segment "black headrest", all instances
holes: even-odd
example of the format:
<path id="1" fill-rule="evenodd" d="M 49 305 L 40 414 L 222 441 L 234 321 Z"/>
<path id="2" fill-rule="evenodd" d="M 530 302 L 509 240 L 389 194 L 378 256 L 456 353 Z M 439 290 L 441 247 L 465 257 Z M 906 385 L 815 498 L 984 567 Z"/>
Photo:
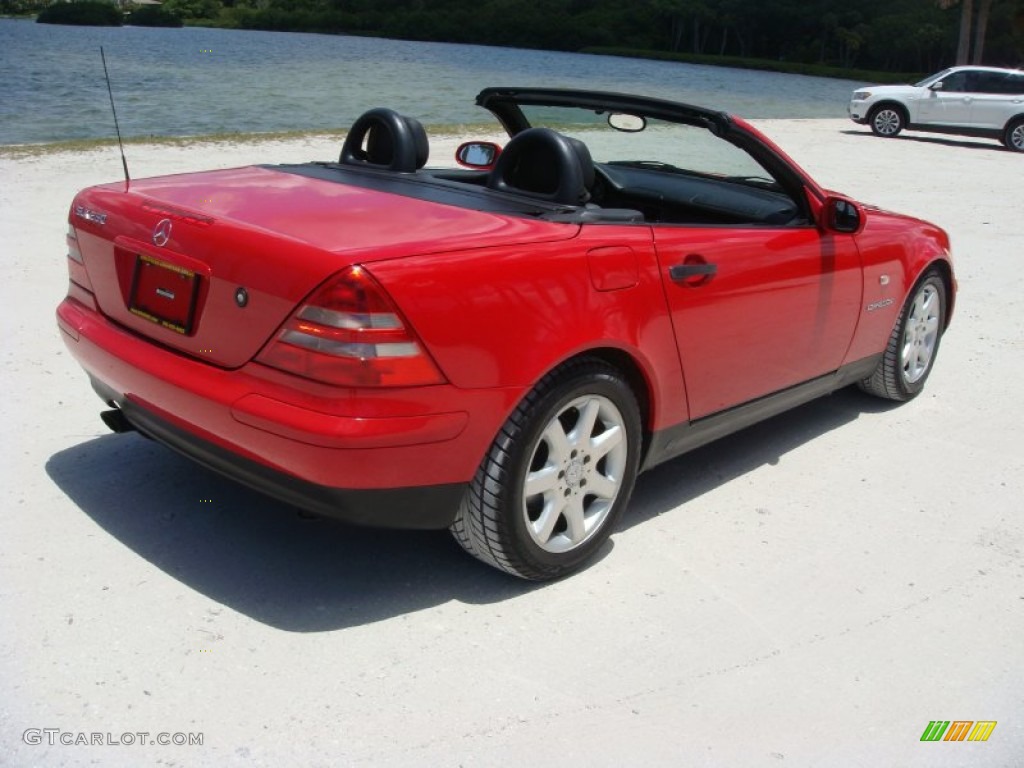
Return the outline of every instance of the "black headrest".
<path id="1" fill-rule="evenodd" d="M 429 155 L 429 141 L 427 133 L 420 121 L 414 118 L 405 116 L 404 119 L 408 125 L 412 133 L 415 144 L 416 152 L 416 169 L 424 167 L 428 161 Z"/>
<path id="2" fill-rule="evenodd" d="M 583 175 L 583 183 L 588 193 L 587 197 L 589 201 L 589 193 L 595 182 L 596 176 L 595 168 L 592 157 L 586 144 L 579 139 L 572 137 L 566 137 L 576 154 L 580 164 Z"/>
<path id="3" fill-rule="evenodd" d="M 516 134 L 508 143 L 498 159 L 488 178 L 487 187 L 501 191 L 518 193 L 557 203 L 576 206 L 585 204 L 589 199 L 588 186 L 593 183 L 594 171 L 592 159 L 583 142 L 576 142 L 548 128 L 531 128 Z"/>
<path id="4" fill-rule="evenodd" d="M 427 135 L 421 123 L 417 120 L 403 116 L 392 110 L 384 108 L 375 108 L 365 113 L 357 119 L 347 135 L 341 151 L 340 162 L 346 164 L 359 165 L 412 173 L 425 165 L 429 155 L 429 145 Z"/>

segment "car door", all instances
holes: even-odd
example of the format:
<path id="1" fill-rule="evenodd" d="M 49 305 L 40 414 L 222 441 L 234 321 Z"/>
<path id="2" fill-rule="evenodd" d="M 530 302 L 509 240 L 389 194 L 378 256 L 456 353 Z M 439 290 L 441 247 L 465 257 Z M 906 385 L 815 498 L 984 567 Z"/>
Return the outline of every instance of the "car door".
<path id="1" fill-rule="evenodd" d="M 825 234 L 813 225 L 722 227 L 657 225 L 653 227 L 657 255 L 682 363 L 691 419 L 696 419 L 787 388 L 838 369 L 843 362 L 858 319 L 862 293 L 861 262 L 852 236 Z"/>
<path id="2" fill-rule="evenodd" d="M 971 124 L 979 129 L 1002 130 L 1010 117 L 1024 111 L 1024 74 L 993 72 L 983 72 L 978 74 L 978 82 L 971 108 Z"/>
<path id="3" fill-rule="evenodd" d="M 930 125 L 970 126 L 971 106 L 975 95 L 971 90 L 974 71 L 960 70 L 949 75 L 930 87 L 930 94 L 918 102 L 917 115 L 913 122 L 920 126 Z"/>

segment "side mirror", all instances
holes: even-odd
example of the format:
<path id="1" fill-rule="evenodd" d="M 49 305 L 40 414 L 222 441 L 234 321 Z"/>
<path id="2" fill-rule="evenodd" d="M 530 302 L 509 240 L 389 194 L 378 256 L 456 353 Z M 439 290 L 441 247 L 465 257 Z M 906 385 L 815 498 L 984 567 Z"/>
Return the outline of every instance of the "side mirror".
<path id="1" fill-rule="evenodd" d="M 502 150 L 500 146 L 492 142 L 485 142 L 476 141 L 462 143 L 455 152 L 455 159 L 461 166 L 479 170 L 489 170 L 493 168 L 496 161 Z"/>
<path id="2" fill-rule="evenodd" d="M 863 218 L 860 208 L 853 202 L 843 198 L 835 197 L 828 197 L 824 205 L 821 220 L 821 226 L 827 232 L 842 234 L 857 234 L 863 226 Z"/>
<path id="3" fill-rule="evenodd" d="M 943 90 L 943 82 L 939 81 L 929 86 L 929 90 L 933 91 L 939 91 Z"/>

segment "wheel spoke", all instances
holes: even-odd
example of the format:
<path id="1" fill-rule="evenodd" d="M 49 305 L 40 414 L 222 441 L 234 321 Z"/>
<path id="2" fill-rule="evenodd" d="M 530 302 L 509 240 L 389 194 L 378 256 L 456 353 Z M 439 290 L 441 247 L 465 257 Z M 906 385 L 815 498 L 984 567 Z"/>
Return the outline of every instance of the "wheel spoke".
<path id="1" fill-rule="evenodd" d="M 939 299 L 937 292 L 930 290 L 923 293 L 921 308 L 920 319 L 924 320 L 932 317 L 937 316 Z"/>
<path id="2" fill-rule="evenodd" d="M 925 292 L 922 291 L 916 298 L 909 319 L 914 322 L 918 321 L 926 315 L 927 296 Z"/>
<path id="3" fill-rule="evenodd" d="M 912 334 L 908 333 L 905 338 L 901 354 L 901 360 L 903 361 L 905 370 L 909 364 L 913 355 L 914 346 Z"/>
<path id="4" fill-rule="evenodd" d="M 551 490 L 557 485 L 558 479 L 558 467 L 554 465 L 549 464 L 536 471 L 531 472 L 527 475 L 524 492 L 526 498 L 545 493 Z"/>
<path id="5" fill-rule="evenodd" d="M 596 421 L 599 414 L 600 404 L 597 399 L 589 399 L 579 410 L 579 417 L 576 424 L 567 437 L 572 446 L 577 447 L 584 446 L 588 443 L 593 432 Z"/>
<path id="6" fill-rule="evenodd" d="M 610 501 L 614 499 L 619 487 L 619 482 L 610 478 L 595 471 L 588 479 L 587 483 L 586 490 L 600 498 L 605 499 Z"/>
<path id="7" fill-rule="evenodd" d="M 535 539 L 543 545 L 548 543 L 551 538 L 554 529 L 566 505 L 566 500 L 560 495 L 552 494 L 546 501 L 545 505 L 538 519 L 530 523 Z"/>
<path id="8" fill-rule="evenodd" d="M 564 430 L 560 421 L 556 418 L 551 421 L 543 432 L 542 439 L 547 442 L 549 449 L 549 462 L 556 464 L 567 459 L 571 452 L 571 447 L 569 439 Z"/>
<path id="9" fill-rule="evenodd" d="M 921 347 L 916 347 L 913 353 L 911 364 L 911 374 L 915 379 L 919 376 L 924 363 L 924 358 Z"/>
<path id="10" fill-rule="evenodd" d="M 574 495 L 567 499 L 563 512 L 567 525 L 567 529 L 565 534 L 570 540 L 574 544 L 581 542 L 586 537 L 586 530 L 583 503 L 583 499 L 581 495 Z"/>
<path id="11" fill-rule="evenodd" d="M 590 442 L 590 454 L 593 461 L 597 462 L 623 441 L 623 431 L 621 427 L 617 425 L 608 429 Z"/>

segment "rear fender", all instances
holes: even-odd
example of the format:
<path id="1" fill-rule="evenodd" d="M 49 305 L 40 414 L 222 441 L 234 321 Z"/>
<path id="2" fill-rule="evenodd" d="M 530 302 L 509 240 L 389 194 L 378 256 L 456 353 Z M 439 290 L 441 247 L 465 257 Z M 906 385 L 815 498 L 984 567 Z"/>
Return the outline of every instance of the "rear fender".
<path id="1" fill-rule="evenodd" d="M 513 388 L 524 395 L 548 372 L 578 355 L 594 353 L 631 360 L 641 373 L 651 405 L 648 428 L 655 429 L 687 419 L 685 390 L 677 349 L 649 228 L 604 225 L 586 228 L 572 243 L 549 243 L 424 256 L 371 265 L 372 273 L 391 295 L 449 381 L 459 388 Z M 609 284 L 605 275 L 596 275 L 590 254 L 609 251 L 628 254 L 635 266 L 635 280 Z M 623 265 L 615 263 L 616 277 Z"/>

